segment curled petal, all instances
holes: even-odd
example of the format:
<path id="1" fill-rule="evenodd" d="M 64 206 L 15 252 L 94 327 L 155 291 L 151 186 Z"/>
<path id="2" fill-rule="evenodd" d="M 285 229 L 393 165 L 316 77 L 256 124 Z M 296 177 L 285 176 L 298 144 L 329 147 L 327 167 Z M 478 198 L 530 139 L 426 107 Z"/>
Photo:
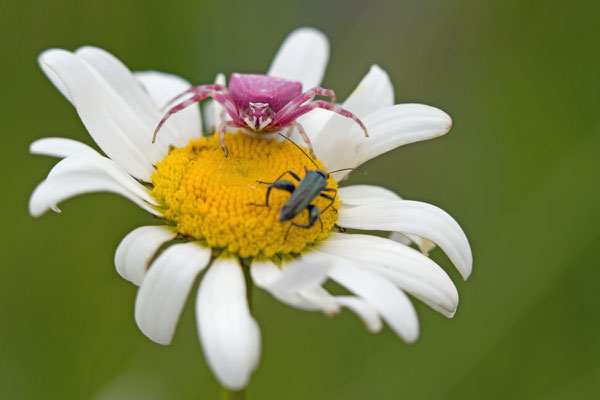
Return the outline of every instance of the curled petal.
<path id="1" fill-rule="evenodd" d="M 148 148 L 150 155 L 144 152 L 145 148 L 149 147 L 152 131 L 142 138 L 144 132 L 134 131 L 134 137 L 129 137 L 137 121 L 133 117 L 124 100 L 102 80 L 98 73 L 93 71 L 86 61 L 74 54 L 63 50 L 50 49 L 42 53 L 39 58 L 39 63 L 54 83 L 60 81 L 59 89 L 64 90 L 75 107 L 82 121 L 91 135 L 99 146 L 109 157 L 117 162 L 131 175 L 142 180 L 149 181 L 152 173 L 153 158 L 160 155 L 155 148 Z"/>
<path id="2" fill-rule="evenodd" d="M 466 236 L 458 224 L 449 214 L 437 207 L 426 203 L 402 200 L 391 200 L 349 208 L 340 213 L 337 223 L 342 227 L 366 230 L 374 230 L 393 231 L 411 234 L 430 240 L 444 251 L 464 278 L 468 278 L 472 270 L 472 255 L 469 243 Z"/>
<path id="3" fill-rule="evenodd" d="M 342 210 L 352 206 L 373 204 L 380 201 L 397 200 L 402 200 L 402 198 L 394 192 L 388 189 L 379 186 L 369 185 L 353 185 L 340 188 L 338 192 L 339 197 L 342 201 Z M 432 242 L 413 234 L 396 232 L 391 232 L 389 238 L 400 243 L 407 245 L 414 243 L 418 246 L 422 253 L 427 255 L 436 245 Z"/>
<path id="4" fill-rule="evenodd" d="M 329 276 L 338 283 L 372 305 L 394 332 L 406 342 L 411 343 L 417 339 L 419 334 L 418 318 L 413 306 L 408 297 L 389 280 L 371 271 L 346 260 L 331 256 L 339 260 L 330 271 Z"/>
<path id="5" fill-rule="evenodd" d="M 101 155 L 96 151 L 90 147 L 80 142 L 74 140 L 63 138 L 45 138 L 34 141 L 30 146 L 30 153 L 63 158 L 73 158 L 71 160 L 56 166 L 49 175 L 49 177 L 57 175 L 61 171 L 67 174 L 72 172 L 70 168 L 76 170 L 80 170 L 85 167 L 91 170 L 96 170 L 101 171 L 104 175 L 109 176 L 117 183 L 146 202 L 153 205 L 157 205 L 155 199 L 151 196 L 146 188 L 134 179 L 120 166 L 115 162 Z"/>
<path id="6" fill-rule="evenodd" d="M 297 290 L 277 290 L 274 284 L 280 280 L 286 272 L 291 271 L 288 267 L 284 272 L 279 266 L 268 260 L 262 261 L 254 261 L 251 266 L 250 272 L 254 282 L 257 286 L 267 291 L 280 301 L 292 307 L 308 311 L 322 311 L 328 314 L 336 314 L 339 310 L 339 305 L 335 298 L 318 286 L 310 287 L 304 287 Z M 292 274 L 295 274 L 296 269 L 292 269 Z M 319 278 L 316 282 L 320 282 L 323 278 Z"/>
<path id="7" fill-rule="evenodd" d="M 69 157 L 56 164 L 49 174 L 46 180 L 42 181 L 33 192 L 30 198 L 29 205 L 30 214 L 35 217 L 39 217 L 50 209 L 59 212 L 57 204 L 67 199 L 84 193 L 101 192 L 110 192 L 118 194 L 132 201 L 146 211 L 154 215 L 162 215 L 162 213 L 149 202 L 155 202 L 138 182 L 132 181 L 131 177 L 110 165 L 111 160 L 106 159 L 106 163 L 90 158 Z"/>
<path id="8" fill-rule="evenodd" d="M 127 280 L 137 285 L 141 285 L 151 260 L 162 245 L 175 237 L 176 233 L 173 228 L 162 225 L 158 226 L 146 226 L 138 228 L 129 233 L 121 242 L 116 250 L 114 262 L 118 273 Z"/>
<path id="9" fill-rule="evenodd" d="M 208 265 L 211 257 L 211 250 L 194 242 L 176 244 L 169 247 L 153 262 L 140 287 L 137 294 L 135 308 L 135 319 L 141 331 L 153 341 L 165 345 L 170 343 L 180 316 L 192 286 L 199 273 Z"/>
<path id="10" fill-rule="evenodd" d="M 369 132 L 369 138 L 365 138 L 359 126 L 352 126 L 350 130 L 341 132 L 337 131 L 325 134 L 337 135 L 335 151 L 328 152 L 322 160 L 329 170 L 352 167 L 356 167 L 369 160 L 405 144 L 431 139 L 445 134 L 450 130 L 452 123 L 451 118 L 444 112 L 436 108 L 420 104 L 400 104 L 381 109 L 366 116 L 362 120 Z M 349 172 L 336 173 L 336 178 L 341 179 Z"/>
<path id="11" fill-rule="evenodd" d="M 369 235 L 339 234 L 333 234 L 332 238 L 319 247 L 320 250 L 358 263 L 366 268 L 370 269 L 387 278 L 403 290 L 413 295 L 433 308 L 447 316 L 453 315 L 459 302 L 457 289 L 444 270 L 429 258 L 411 248 L 386 239 Z"/>

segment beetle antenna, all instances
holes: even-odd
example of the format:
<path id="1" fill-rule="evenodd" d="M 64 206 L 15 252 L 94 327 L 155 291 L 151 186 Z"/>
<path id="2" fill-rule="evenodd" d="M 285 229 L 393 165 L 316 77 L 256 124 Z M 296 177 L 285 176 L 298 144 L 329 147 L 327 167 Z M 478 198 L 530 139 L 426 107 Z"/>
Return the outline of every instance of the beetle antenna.
<path id="1" fill-rule="evenodd" d="M 329 174 L 335 173 L 338 172 L 350 170 L 354 170 L 359 171 L 365 174 L 366 174 L 366 171 L 357 169 L 358 168 L 342 168 L 344 169 L 333 170 L 335 171 L 330 171 Z"/>
<path id="2" fill-rule="evenodd" d="M 292 140 L 284 135 L 280 132 L 277 132 L 281 137 L 290 142 L 300 150 L 315 166 L 318 170 L 319 168 L 319 167 L 313 159 L 297 144 Z"/>

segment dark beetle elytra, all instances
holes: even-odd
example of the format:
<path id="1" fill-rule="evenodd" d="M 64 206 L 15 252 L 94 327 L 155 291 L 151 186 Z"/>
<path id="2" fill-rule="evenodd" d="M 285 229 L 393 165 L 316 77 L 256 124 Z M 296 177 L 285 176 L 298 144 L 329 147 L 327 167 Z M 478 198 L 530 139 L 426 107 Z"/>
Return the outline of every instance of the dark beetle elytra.
<path id="1" fill-rule="evenodd" d="M 286 234 L 286 238 L 292 226 L 307 229 L 312 228 L 318 219 L 323 230 L 323 224 L 320 218 L 321 214 L 331 207 L 337 212 L 333 205 L 338 190 L 334 188 L 327 188 L 327 181 L 330 174 L 320 169 L 314 170 L 309 170 L 305 167 L 306 176 L 302 179 L 294 172 L 289 170 L 280 175 L 274 182 L 257 182 L 269 185 L 267 190 L 265 204 L 254 204 L 252 205 L 269 207 L 269 196 L 273 188 L 290 192 L 291 196 L 285 203 L 279 215 L 279 222 L 285 222 L 289 221 L 306 209 L 308 212 L 308 224 L 304 225 L 292 222 Z M 319 210 L 316 206 L 310 203 L 318 196 L 323 197 L 331 201 L 323 210 Z M 282 179 L 287 173 L 300 184 L 296 188 L 294 183 L 286 179 Z M 331 191 L 333 195 L 326 194 Z"/>
<path id="2" fill-rule="evenodd" d="M 347 170 L 354 170 L 354 168 L 346 168 L 333 171 L 329 173 L 319 168 L 317 164 L 295 143 L 290 139 L 280 134 L 284 138 L 289 141 L 302 151 L 317 168 L 316 170 L 310 170 L 305 166 L 305 176 L 302 180 L 294 171 L 289 170 L 284 172 L 273 182 L 269 182 L 257 181 L 258 183 L 269 184 L 266 194 L 265 204 L 259 204 L 251 203 L 251 205 L 268 207 L 270 193 L 273 188 L 290 192 L 291 196 L 285 203 L 279 215 L 279 222 L 286 222 L 291 220 L 305 209 L 308 211 L 308 224 L 304 225 L 292 222 L 286 233 L 286 238 L 292 226 L 307 229 L 312 228 L 318 219 L 323 230 L 323 224 L 320 218 L 321 214 L 331 207 L 336 213 L 337 211 L 333 206 L 337 193 L 337 189 L 327 187 L 327 182 L 331 174 L 337 172 Z M 331 201 L 323 210 L 319 210 L 316 206 L 311 203 L 318 195 Z M 283 178 L 287 173 L 300 184 L 297 187 L 292 182 Z M 331 191 L 331 195 L 327 193 Z"/>
<path id="3" fill-rule="evenodd" d="M 287 134 L 288 138 L 296 127 L 314 157 L 312 145 L 304 129 L 296 120 L 301 116 L 316 108 L 326 109 L 356 121 L 368 137 L 366 127 L 354 114 L 334 104 L 335 100 L 335 94 L 333 90 L 317 87 L 308 90 L 303 93 L 301 83 L 271 76 L 233 73 L 230 78 L 229 87 L 217 84 L 203 85 L 190 88 L 178 96 L 169 103 L 187 94 L 194 94 L 190 98 L 171 108 L 157 126 L 154 133 L 153 143 L 159 130 L 170 116 L 201 100 L 210 97 L 223 106 L 232 120 L 221 123 L 217 130 L 219 134 L 221 146 L 227 156 L 227 150 L 224 143 L 225 127 L 247 128 L 257 132 L 273 132 L 288 128 Z M 331 103 L 323 100 L 311 101 L 317 95 L 331 98 Z"/>

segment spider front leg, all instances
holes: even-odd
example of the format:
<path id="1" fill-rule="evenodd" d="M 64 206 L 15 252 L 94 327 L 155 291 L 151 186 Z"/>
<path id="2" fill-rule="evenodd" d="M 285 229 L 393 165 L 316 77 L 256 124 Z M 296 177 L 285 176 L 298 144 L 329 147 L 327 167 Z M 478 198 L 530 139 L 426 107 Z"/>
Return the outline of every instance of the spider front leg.
<path id="1" fill-rule="evenodd" d="M 187 94 L 195 93 L 192 97 L 176 105 L 169 110 L 159 123 L 154 132 L 152 140 L 153 144 L 156 140 L 157 134 L 161 128 L 170 116 L 206 98 L 211 97 L 220 104 L 221 104 L 234 120 L 238 119 L 237 110 L 234 100 L 230 96 L 226 87 L 222 85 L 212 84 L 214 85 L 204 85 L 193 87 L 187 90 L 174 98 L 171 102 Z"/>
<path id="2" fill-rule="evenodd" d="M 299 95 L 286 104 L 284 107 L 279 110 L 279 112 L 285 114 L 290 111 L 296 109 L 306 102 L 310 100 L 317 95 L 330 98 L 332 103 L 336 103 L 336 96 L 334 91 L 330 89 L 326 89 L 321 87 L 314 87 Z"/>
<path id="3" fill-rule="evenodd" d="M 228 157 L 228 150 L 224 143 L 225 135 L 225 128 L 228 127 L 237 127 L 239 126 L 236 122 L 232 121 L 223 121 L 219 126 L 218 131 L 220 144 L 223 151 L 225 155 L 225 157 Z"/>
<path id="4" fill-rule="evenodd" d="M 276 114 L 277 118 L 277 123 L 283 126 L 289 125 L 298 118 L 303 115 L 317 108 L 328 110 L 336 113 L 344 117 L 354 120 L 361 128 L 364 131 L 365 137 L 369 137 L 368 132 L 365 126 L 359 118 L 349 111 L 341 107 L 322 100 L 317 100 L 294 109 L 289 110 L 287 113 L 282 114 L 281 111 Z"/>
<path id="5" fill-rule="evenodd" d="M 307 146 L 310 153 L 313 158 L 318 158 L 315 153 L 311 142 L 310 139 L 307 134 L 302 125 L 297 122 L 293 121 L 295 122 L 292 122 L 290 127 L 286 133 L 286 137 L 290 138 L 294 128 L 296 128 L 301 137 Z"/>

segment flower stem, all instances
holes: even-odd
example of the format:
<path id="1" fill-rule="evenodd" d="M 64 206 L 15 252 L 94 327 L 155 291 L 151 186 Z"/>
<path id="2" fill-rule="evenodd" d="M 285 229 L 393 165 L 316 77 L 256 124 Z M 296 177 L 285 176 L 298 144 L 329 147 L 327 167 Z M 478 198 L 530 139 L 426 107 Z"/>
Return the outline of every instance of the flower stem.
<path id="1" fill-rule="evenodd" d="M 233 391 L 226 388 L 223 388 L 222 395 L 222 400 L 245 400 L 247 399 L 246 395 L 246 391 L 245 389 L 238 391 Z"/>

